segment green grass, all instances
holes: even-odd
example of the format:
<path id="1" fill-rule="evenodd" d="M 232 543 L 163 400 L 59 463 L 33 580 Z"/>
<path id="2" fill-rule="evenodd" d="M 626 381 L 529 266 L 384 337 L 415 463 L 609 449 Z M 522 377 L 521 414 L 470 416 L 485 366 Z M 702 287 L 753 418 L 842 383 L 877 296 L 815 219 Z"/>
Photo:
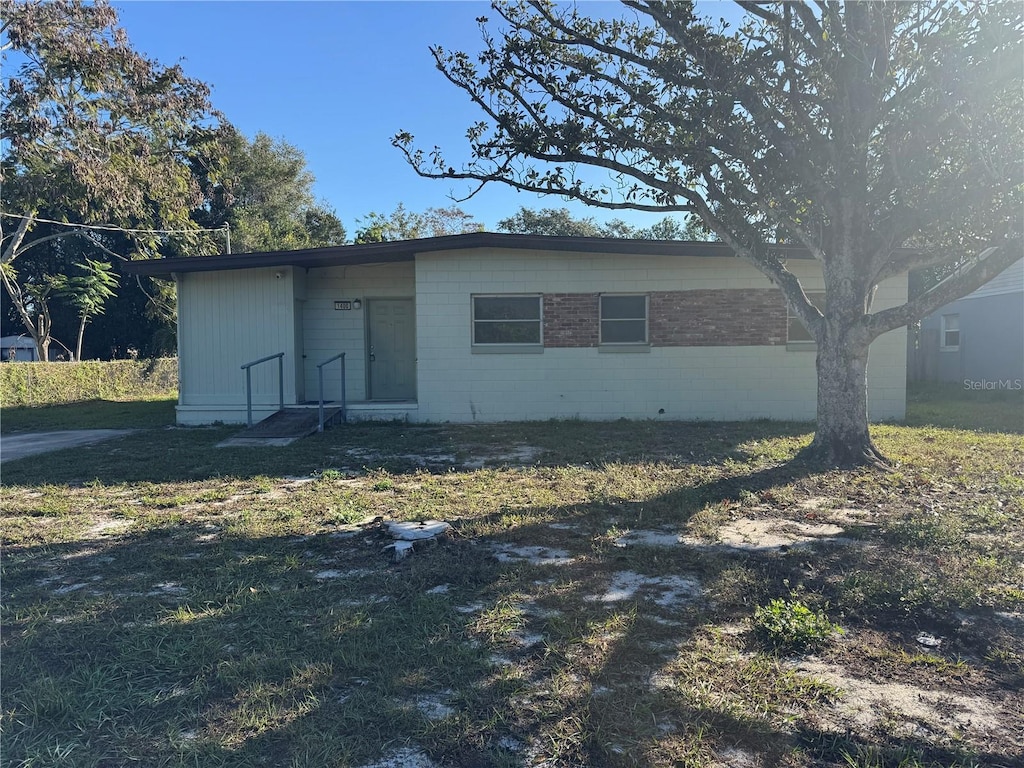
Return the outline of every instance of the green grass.
<path id="1" fill-rule="evenodd" d="M 3 434 L 30 431 L 47 431 L 77 429 L 119 429 L 134 428 L 147 429 L 174 425 L 177 397 L 158 396 L 151 399 L 126 401 L 104 400 L 92 400 L 68 404 L 40 406 L 6 407 L 0 410 L 0 430 Z"/>
<path id="2" fill-rule="evenodd" d="M 1011 765 L 1021 762 L 1019 689 L 1023 686 L 1024 440 L 1006 432 L 879 425 L 875 439 L 896 464 L 894 472 L 810 471 L 786 463 L 811 437 L 807 424 L 751 423 L 558 422 L 477 426 L 350 425 L 277 449 L 216 449 L 233 427 L 168 429 L 161 420 L 153 403 L 153 427 L 111 442 L 4 464 L 2 489 L 3 697 L 0 713 L 5 766 L 364 766 L 405 748 L 426 753 L 438 766 L 592 765 L 597 766 L 710 766 L 733 760 L 794 767 Z M 844 628 L 808 656 L 764 647 L 756 628 L 757 607 L 795 599 Z M 395 563 L 379 525 L 350 526 L 374 517 L 450 520 L 454 535 Z M 798 530 L 829 523 L 843 531 L 782 549 L 710 547 L 742 520 Z M 904 687 L 912 705 L 938 700 L 927 713 L 902 711 L 897 698 L 867 707 L 877 719 L 863 723 L 850 715 L 851 686 L 881 681 Z M 539 564 L 495 553 L 497 548 L 533 546 L 562 552 Z M 622 544 L 629 530 L 685 537 L 686 545 Z M 667 599 L 669 585 L 682 578 L 698 586 L 692 598 Z M 922 631 L 942 639 L 936 649 L 915 642 Z"/>
<path id="3" fill-rule="evenodd" d="M 969 429 L 996 432 L 1024 433 L 1024 389 L 1008 390 L 969 390 L 960 385 L 917 383 L 908 386 L 906 425 L 914 426 L 934 426 L 957 429 Z"/>

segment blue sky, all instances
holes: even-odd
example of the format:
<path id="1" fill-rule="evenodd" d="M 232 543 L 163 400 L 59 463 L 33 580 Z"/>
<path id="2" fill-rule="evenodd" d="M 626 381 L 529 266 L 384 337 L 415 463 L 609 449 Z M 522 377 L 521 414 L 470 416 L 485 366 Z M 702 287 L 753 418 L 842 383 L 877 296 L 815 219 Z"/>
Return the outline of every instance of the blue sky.
<path id="1" fill-rule="evenodd" d="M 164 64 L 181 63 L 186 73 L 211 85 L 213 104 L 249 137 L 261 131 L 301 148 L 317 181 L 316 194 L 336 210 L 351 234 L 358 218 L 372 211 L 388 213 L 401 201 L 411 211 L 453 204 L 449 196 L 464 196 L 468 188 L 460 183 L 418 178 L 389 140 L 399 129 L 412 132 L 421 147 L 441 146 L 450 160 L 466 158 L 465 128 L 482 116 L 462 91 L 449 84 L 435 67 L 427 46 L 434 44 L 475 53 L 481 46 L 476 18 L 489 12 L 488 4 L 474 1 L 374 2 L 204 2 L 114 2 L 133 47 Z M 617 216 L 639 224 L 654 222 L 660 216 L 606 212 L 493 185 L 460 206 L 489 228 L 521 207 L 569 207 L 575 214 L 604 220 Z M 620 13 L 617 3 L 591 1 L 585 4 L 593 15 Z M 707 8 L 717 16 L 726 6 L 712 2 Z"/>

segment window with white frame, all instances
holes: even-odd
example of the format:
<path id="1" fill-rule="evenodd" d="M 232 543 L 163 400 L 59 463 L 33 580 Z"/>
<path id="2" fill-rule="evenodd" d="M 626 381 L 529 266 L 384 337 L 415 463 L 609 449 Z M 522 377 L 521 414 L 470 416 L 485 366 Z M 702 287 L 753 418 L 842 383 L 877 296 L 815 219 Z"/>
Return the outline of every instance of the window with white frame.
<path id="1" fill-rule="evenodd" d="M 540 295 L 480 295 L 472 297 L 472 341 L 474 345 L 482 346 L 493 345 L 522 345 L 541 346 L 542 300 Z"/>
<path id="2" fill-rule="evenodd" d="M 941 340 L 940 349 L 943 351 L 958 351 L 960 347 L 960 343 L 961 335 L 958 314 L 941 315 Z"/>
<path id="3" fill-rule="evenodd" d="M 816 340 L 804 325 L 800 318 L 787 308 L 788 320 L 788 331 L 787 342 L 812 343 Z M 824 314 L 826 304 L 824 292 L 806 292 L 806 295 L 811 304 Z"/>
<path id="4" fill-rule="evenodd" d="M 600 299 L 600 341 L 601 345 L 614 344 L 646 344 L 648 340 L 648 297 L 644 295 L 626 294 L 601 294 Z"/>

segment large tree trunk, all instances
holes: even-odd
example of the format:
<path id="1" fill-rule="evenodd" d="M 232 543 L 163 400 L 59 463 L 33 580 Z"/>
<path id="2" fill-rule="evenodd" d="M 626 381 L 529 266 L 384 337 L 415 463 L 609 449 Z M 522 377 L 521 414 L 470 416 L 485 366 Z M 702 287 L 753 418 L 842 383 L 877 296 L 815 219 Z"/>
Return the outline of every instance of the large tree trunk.
<path id="1" fill-rule="evenodd" d="M 806 453 L 808 458 L 828 466 L 849 467 L 869 465 L 886 467 L 889 463 L 874 445 L 869 434 L 868 417 L 867 369 L 869 340 L 861 327 L 837 327 L 834 320 L 827 320 L 825 329 L 818 341 L 817 360 L 817 422 L 814 440 Z"/>

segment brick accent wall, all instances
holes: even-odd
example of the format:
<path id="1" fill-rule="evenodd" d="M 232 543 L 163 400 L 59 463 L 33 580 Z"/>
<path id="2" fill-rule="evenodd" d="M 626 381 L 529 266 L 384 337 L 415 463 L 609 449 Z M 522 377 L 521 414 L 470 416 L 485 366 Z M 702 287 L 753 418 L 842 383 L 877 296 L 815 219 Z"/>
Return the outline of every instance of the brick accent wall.
<path id="1" fill-rule="evenodd" d="M 545 347 L 595 347 L 599 344 L 598 293 L 582 294 L 558 293 L 543 295 L 543 341 Z"/>
<path id="2" fill-rule="evenodd" d="M 708 289 L 698 290 L 649 292 L 649 338 L 652 346 L 760 346 L 785 345 L 787 336 L 787 313 L 780 290 L 772 289 Z M 553 348 L 596 347 L 599 343 L 599 294 L 556 293 L 543 295 L 544 346 Z"/>
<path id="3" fill-rule="evenodd" d="M 787 312 L 781 292 L 776 289 L 723 289 L 661 292 L 651 292 L 649 303 L 649 323 L 651 344 L 655 346 L 752 346 L 785 345 L 787 337 Z"/>

